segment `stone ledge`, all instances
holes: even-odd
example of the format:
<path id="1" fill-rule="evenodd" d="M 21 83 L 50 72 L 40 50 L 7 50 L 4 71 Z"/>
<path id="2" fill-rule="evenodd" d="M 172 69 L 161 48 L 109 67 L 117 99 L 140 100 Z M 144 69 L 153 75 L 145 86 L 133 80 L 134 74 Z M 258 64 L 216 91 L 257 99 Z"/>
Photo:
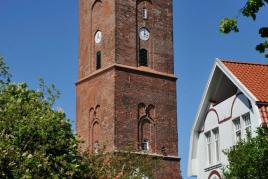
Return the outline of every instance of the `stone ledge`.
<path id="1" fill-rule="evenodd" d="M 139 155 L 145 155 L 153 157 L 166 159 L 171 160 L 175 160 L 179 161 L 182 159 L 177 156 L 169 155 L 163 155 L 154 153 L 138 152 L 131 152 L 131 153 Z M 121 151 L 117 151 L 117 150 L 113 152 L 120 153 L 129 153 L 126 151 L 127 152 Z"/>
<path id="2" fill-rule="evenodd" d="M 112 69 L 117 69 L 125 71 L 140 73 L 147 74 L 147 75 L 156 76 L 168 79 L 175 80 L 176 82 L 177 78 L 172 74 L 171 74 L 160 72 L 153 70 L 148 67 L 135 67 L 119 64 L 114 64 L 96 71 L 89 75 L 81 79 L 76 82 L 76 85 L 78 85 L 83 82 L 88 80 L 103 73 Z"/>

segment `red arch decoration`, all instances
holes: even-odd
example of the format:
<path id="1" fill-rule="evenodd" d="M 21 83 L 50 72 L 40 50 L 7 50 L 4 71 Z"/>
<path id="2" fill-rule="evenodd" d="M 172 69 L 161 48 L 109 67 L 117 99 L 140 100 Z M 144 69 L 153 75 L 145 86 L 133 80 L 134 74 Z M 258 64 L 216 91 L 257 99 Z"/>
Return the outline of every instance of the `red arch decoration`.
<path id="1" fill-rule="evenodd" d="M 244 95 L 242 94 L 244 93 L 240 92 L 237 94 L 236 95 L 232 103 L 231 109 L 230 112 L 230 116 L 222 120 L 219 119 L 219 117 L 218 113 L 216 109 L 212 108 L 208 110 L 204 119 L 203 123 L 205 123 L 207 117 L 210 112 L 215 112 L 217 116 L 218 121 L 218 125 L 219 124 L 223 123 L 231 119 L 233 115 L 233 111 L 234 105 L 236 101 L 240 95 Z M 205 129 L 202 129 L 198 132 L 202 133 L 204 130 Z M 251 104 L 249 100 L 248 101 L 248 105 L 251 106 Z"/>
<path id="2" fill-rule="evenodd" d="M 213 170 L 210 174 L 208 178 L 208 179 L 212 179 L 210 178 L 214 175 L 218 176 L 220 179 L 222 179 L 222 178 L 218 171 L 217 170 Z"/>

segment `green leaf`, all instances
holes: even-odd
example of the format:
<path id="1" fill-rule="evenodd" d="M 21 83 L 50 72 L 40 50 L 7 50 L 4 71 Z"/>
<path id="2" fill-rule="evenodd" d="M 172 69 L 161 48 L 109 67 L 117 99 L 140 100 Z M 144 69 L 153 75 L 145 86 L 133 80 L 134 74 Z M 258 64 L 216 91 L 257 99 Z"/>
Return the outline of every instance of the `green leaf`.
<path id="1" fill-rule="evenodd" d="M 232 32 L 230 31 L 239 32 L 239 30 L 237 24 L 237 19 L 235 19 L 225 18 L 221 20 L 220 25 L 220 31 L 223 33 L 229 33 Z"/>

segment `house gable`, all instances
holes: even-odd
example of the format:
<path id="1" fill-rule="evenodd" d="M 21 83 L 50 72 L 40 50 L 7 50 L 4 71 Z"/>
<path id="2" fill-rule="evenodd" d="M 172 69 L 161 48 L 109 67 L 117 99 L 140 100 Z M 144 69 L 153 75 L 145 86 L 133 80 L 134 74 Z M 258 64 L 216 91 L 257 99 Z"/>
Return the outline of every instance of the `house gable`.
<path id="1" fill-rule="evenodd" d="M 246 87 L 225 65 L 223 62 L 217 59 L 214 65 L 207 84 L 205 91 L 192 128 L 190 142 L 190 150 L 188 168 L 188 176 L 197 176 L 199 172 L 198 165 L 198 148 L 198 142 L 206 140 L 204 139 L 200 139 L 200 133 L 208 131 L 229 120 L 233 119 L 241 113 L 245 113 L 249 111 L 258 111 L 258 107 L 255 105 L 257 100 L 256 96 L 248 89 Z M 257 112 L 256 117 L 260 119 L 260 114 Z M 228 123 L 229 127 L 232 127 L 230 122 Z M 219 109 L 216 108 L 221 105 Z M 223 105 L 220 103 L 226 103 Z"/>

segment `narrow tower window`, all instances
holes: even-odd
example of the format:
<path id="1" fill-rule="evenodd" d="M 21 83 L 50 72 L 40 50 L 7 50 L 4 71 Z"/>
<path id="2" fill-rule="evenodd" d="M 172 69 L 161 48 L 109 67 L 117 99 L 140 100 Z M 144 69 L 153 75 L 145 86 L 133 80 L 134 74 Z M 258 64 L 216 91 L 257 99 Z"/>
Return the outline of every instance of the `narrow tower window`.
<path id="1" fill-rule="evenodd" d="M 141 145 L 143 151 L 149 151 L 149 140 L 145 139 L 144 139 L 142 143 L 142 147 Z"/>
<path id="2" fill-rule="evenodd" d="M 140 49 L 139 58 L 139 65 L 142 66 L 148 66 L 148 51 L 145 49 Z"/>
<path id="3" fill-rule="evenodd" d="M 96 70 L 100 69 L 101 67 L 101 53 L 99 50 L 96 55 Z"/>
<path id="4" fill-rule="evenodd" d="M 143 8 L 143 19 L 146 20 L 148 19 L 148 10 L 145 8 Z"/>

